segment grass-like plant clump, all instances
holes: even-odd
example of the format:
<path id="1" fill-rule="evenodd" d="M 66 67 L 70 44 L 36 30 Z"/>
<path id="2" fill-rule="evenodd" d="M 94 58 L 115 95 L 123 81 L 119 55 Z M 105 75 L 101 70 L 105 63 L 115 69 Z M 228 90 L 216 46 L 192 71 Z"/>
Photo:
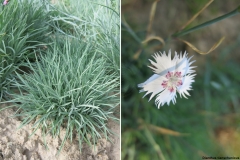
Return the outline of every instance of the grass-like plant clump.
<path id="1" fill-rule="evenodd" d="M 57 1 L 54 8 L 59 11 L 52 14 L 51 26 L 57 31 L 63 34 L 68 36 L 77 38 L 81 37 L 81 40 L 94 42 L 93 46 L 94 45 L 97 49 L 107 60 L 110 65 L 112 72 L 118 72 L 118 79 L 120 76 L 120 15 L 120 1 L 116 0 L 108 0 L 104 1 L 100 0 L 90 1 L 81 1 L 69 0 L 67 1 Z M 77 33 L 77 36 L 73 36 L 72 32 L 73 33 Z"/>
<path id="2" fill-rule="evenodd" d="M 0 7 L 0 103 L 10 103 L 11 105 L 4 108 L 0 108 L 0 110 L 14 106 L 17 110 L 15 116 L 21 117 L 23 121 L 21 127 L 29 124 L 33 124 L 34 132 L 41 128 L 43 136 L 49 134 L 55 137 L 59 135 L 62 130 L 66 133 L 60 148 L 61 149 L 67 139 L 71 140 L 77 136 L 80 149 L 83 142 L 90 144 L 96 144 L 97 139 L 103 136 L 107 139 L 112 132 L 107 126 L 108 119 L 118 120 L 113 114 L 119 104 L 120 78 L 120 32 L 119 1 L 102 1 L 100 0 L 92 2 L 86 1 L 57 1 L 52 4 L 48 1 L 40 0 L 33 1 L 29 0 L 23 0 L 19 1 L 10 1 L 7 5 Z"/>
<path id="3" fill-rule="evenodd" d="M 42 5 L 40 1 L 30 1 L 27 0 L 23 1 L 12 1 L 5 6 L 0 7 L 0 101 L 2 97 L 6 98 L 6 94 L 9 90 L 10 84 L 13 78 L 13 72 L 21 66 L 21 63 L 27 58 L 31 58 L 34 49 L 38 48 L 46 43 L 47 39 L 48 28 L 49 28 L 46 24 L 48 21 L 48 16 L 44 5 Z"/>
<path id="4" fill-rule="evenodd" d="M 82 41 L 74 39 L 67 39 L 65 42 L 55 41 L 53 47 L 49 48 L 46 55 L 40 55 L 41 62 L 37 61 L 34 65 L 29 62 L 31 73 L 17 74 L 18 81 L 15 81 L 14 85 L 19 91 L 21 93 L 15 93 L 11 95 L 15 98 L 9 102 L 13 102 L 19 109 L 16 116 L 21 116 L 23 119 L 22 126 L 34 122 L 33 126 L 35 130 L 40 129 L 44 130 L 44 134 L 51 134 L 54 136 L 58 136 L 61 131 L 61 127 L 66 127 L 66 133 L 61 148 L 67 139 L 72 139 L 75 132 L 78 137 L 80 146 L 84 141 L 90 144 L 95 143 L 97 139 L 104 135 L 106 139 L 111 132 L 105 123 L 110 119 L 115 119 L 112 114 L 116 106 L 119 102 L 119 99 L 115 91 L 118 91 L 119 82 L 115 75 L 118 73 L 111 73 L 106 66 L 108 65 L 106 60 L 91 46 L 91 42 L 87 44 Z M 86 136 L 87 134 L 92 136 Z"/>

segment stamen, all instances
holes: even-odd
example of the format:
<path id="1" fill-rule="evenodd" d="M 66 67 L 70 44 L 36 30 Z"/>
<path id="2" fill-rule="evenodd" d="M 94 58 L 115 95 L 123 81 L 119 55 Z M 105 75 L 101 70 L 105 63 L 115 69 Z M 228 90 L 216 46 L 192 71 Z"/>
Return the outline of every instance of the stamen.
<path id="1" fill-rule="evenodd" d="M 175 91 L 177 88 L 178 87 L 182 85 L 183 84 L 181 78 L 182 80 L 181 72 L 177 72 L 173 73 L 174 72 L 168 72 L 165 77 L 168 79 L 166 80 L 164 80 L 161 85 L 162 85 L 163 88 L 168 88 L 168 89 L 171 93 Z"/>
<path id="2" fill-rule="evenodd" d="M 163 81 L 162 85 L 164 89 L 165 88 L 167 87 L 167 81 Z"/>

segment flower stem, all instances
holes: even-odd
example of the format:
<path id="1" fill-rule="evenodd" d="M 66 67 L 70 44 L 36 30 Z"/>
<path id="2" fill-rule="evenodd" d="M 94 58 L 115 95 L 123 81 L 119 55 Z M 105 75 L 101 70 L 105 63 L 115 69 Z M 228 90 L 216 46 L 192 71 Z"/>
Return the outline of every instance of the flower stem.
<path id="1" fill-rule="evenodd" d="M 154 149 L 157 153 L 160 160 L 165 160 L 165 158 L 163 154 L 159 145 L 157 144 L 152 135 L 148 129 L 149 128 L 145 128 L 145 134 L 149 141 L 153 146 Z"/>
<path id="2" fill-rule="evenodd" d="M 172 37 L 179 37 L 187 34 L 200 29 L 208 26 L 212 24 L 227 18 L 231 17 L 240 13 L 240 7 L 239 5 L 236 9 L 222 16 L 216 18 L 212 20 L 211 20 L 199 25 L 192 28 L 181 31 L 172 35 Z"/>
<path id="3" fill-rule="evenodd" d="M 134 40 L 140 44 L 141 44 L 141 40 L 135 33 L 126 23 L 122 22 L 121 21 L 121 25 L 125 27 L 125 28 L 128 32 L 129 33 L 131 34 L 134 39 Z"/>

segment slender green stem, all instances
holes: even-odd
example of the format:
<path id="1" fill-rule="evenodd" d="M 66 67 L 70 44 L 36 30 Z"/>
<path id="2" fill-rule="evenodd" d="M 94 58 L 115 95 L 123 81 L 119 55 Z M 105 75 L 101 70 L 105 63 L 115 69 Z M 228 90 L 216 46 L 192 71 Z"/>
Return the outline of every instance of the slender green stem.
<path id="1" fill-rule="evenodd" d="M 155 141 L 152 135 L 148 129 L 146 127 L 145 130 L 145 134 L 147 137 L 149 141 L 153 146 L 153 147 L 157 153 L 159 157 L 160 160 L 165 160 L 165 158 L 162 152 L 160 147 Z"/>
<path id="2" fill-rule="evenodd" d="M 125 23 L 121 22 L 121 23 L 132 36 L 134 39 L 135 40 L 139 43 L 141 44 L 141 40 L 129 26 Z"/>
<path id="3" fill-rule="evenodd" d="M 189 29 L 184 30 L 179 32 L 172 35 L 172 37 L 179 37 L 187 34 L 200 29 L 208 26 L 212 24 L 227 18 L 231 17 L 240 13 L 240 7 L 239 5 L 236 9 L 224 15 L 214 19 L 206 22 L 204 23 Z"/>

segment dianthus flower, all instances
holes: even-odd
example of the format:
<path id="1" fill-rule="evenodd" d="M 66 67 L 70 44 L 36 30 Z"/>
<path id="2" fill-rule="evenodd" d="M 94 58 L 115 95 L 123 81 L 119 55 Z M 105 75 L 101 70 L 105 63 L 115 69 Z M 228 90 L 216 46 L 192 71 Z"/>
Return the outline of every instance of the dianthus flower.
<path id="1" fill-rule="evenodd" d="M 155 102 L 158 107 L 162 106 L 166 103 L 169 105 L 171 101 L 172 101 L 174 105 L 176 103 L 177 91 L 180 95 L 180 97 L 184 97 L 187 98 L 186 95 L 190 96 L 189 92 L 187 91 L 191 90 L 191 85 L 193 81 L 194 83 L 194 76 L 197 74 L 192 74 L 192 73 L 196 72 L 192 69 L 196 67 L 191 65 L 194 61 L 189 62 L 191 61 L 189 60 L 193 57 L 187 58 L 187 53 L 182 54 L 178 55 L 176 51 L 173 59 L 171 59 L 171 51 L 169 51 L 168 55 L 164 52 L 155 53 L 153 56 L 156 62 L 153 61 L 149 59 L 150 63 L 151 61 L 152 66 L 147 66 L 152 69 L 155 74 L 152 75 L 148 80 L 143 83 L 139 84 L 138 87 L 143 88 L 139 91 L 142 92 L 147 92 L 144 96 L 144 97 L 149 94 L 152 93 L 150 97 L 149 102 L 156 94 L 157 96 Z"/>

